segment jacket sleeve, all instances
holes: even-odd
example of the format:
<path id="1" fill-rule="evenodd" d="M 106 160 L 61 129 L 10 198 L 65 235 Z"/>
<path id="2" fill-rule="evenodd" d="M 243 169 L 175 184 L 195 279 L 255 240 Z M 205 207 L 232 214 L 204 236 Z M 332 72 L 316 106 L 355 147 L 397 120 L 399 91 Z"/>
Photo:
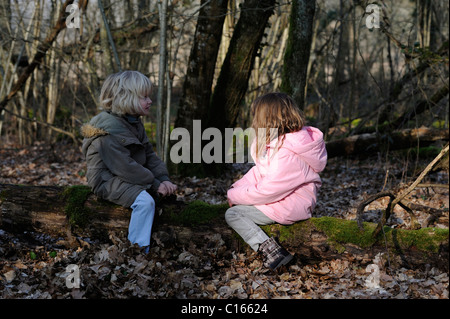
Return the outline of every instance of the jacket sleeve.
<path id="1" fill-rule="evenodd" d="M 131 156 L 130 150 L 118 143 L 112 137 L 106 136 L 103 138 L 99 138 L 98 152 L 104 163 L 113 175 L 120 177 L 123 181 L 134 184 L 145 185 L 148 187 L 155 182 L 155 177 L 152 171 L 136 162 Z"/>
<path id="2" fill-rule="evenodd" d="M 261 205 L 276 202 L 281 200 L 293 192 L 301 185 L 306 182 L 306 176 L 308 175 L 310 168 L 307 164 L 296 156 L 292 155 L 280 155 L 276 163 L 272 165 L 270 172 L 255 183 L 242 183 L 228 190 L 228 198 L 232 204 L 241 205 Z"/>
<path id="3" fill-rule="evenodd" d="M 149 142 L 148 142 L 144 144 L 146 155 L 146 162 L 145 167 L 146 167 L 151 170 L 155 177 L 159 182 L 168 181 L 170 181 L 169 174 L 166 166 L 164 162 L 158 157 L 154 151 L 151 143 Z"/>
<path id="4" fill-rule="evenodd" d="M 258 178 L 257 177 L 259 174 L 256 166 L 253 166 L 242 178 L 233 183 L 231 187 L 239 187 L 243 185 L 252 184 L 256 184 Z"/>

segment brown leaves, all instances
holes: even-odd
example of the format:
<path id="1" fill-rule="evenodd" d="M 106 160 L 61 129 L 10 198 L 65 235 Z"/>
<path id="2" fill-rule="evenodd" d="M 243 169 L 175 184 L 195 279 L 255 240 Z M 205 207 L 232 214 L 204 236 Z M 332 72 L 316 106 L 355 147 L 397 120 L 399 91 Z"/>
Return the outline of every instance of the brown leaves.
<path id="1" fill-rule="evenodd" d="M 54 145 L 49 145 L 44 142 L 36 142 L 34 145 L 27 148 L 17 149 L 12 146 L 8 148 L 0 148 L 0 183 L 9 184 L 44 185 L 58 185 L 62 186 L 69 185 L 86 184 L 86 180 L 84 176 L 86 170 L 86 166 L 78 149 L 70 145 L 64 145 L 60 144 Z"/>
<path id="2" fill-rule="evenodd" d="M 372 260 L 366 256 L 343 255 L 341 259 L 334 259 L 314 264 L 298 256 L 291 264 L 275 273 L 263 267 L 260 257 L 249 249 L 233 250 L 221 234 L 210 229 L 198 234 L 186 232 L 180 227 L 157 228 L 152 235 L 153 244 L 148 255 L 141 249 L 128 243 L 125 234 L 110 234 L 109 242 L 94 242 L 87 238 L 78 238 L 84 247 L 69 249 L 60 245 L 62 238 L 51 238 L 43 234 L 29 233 L 15 236 L 0 229 L 0 298 L 31 298 L 35 299 L 54 298 L 207 298 L 211 299 L 238 298 L 244 299 L 279 298 L 299 299 L 362 298 L 448 298 L 448 274 L 435 268 L 413 269 L 390 267 L 384 252 Z M 37 142 L 33 147 L 17 150 L 12 148 L 0 149 L 1 183 L 50 185 L 73 184 L 84 184 L 84 163 L 78 151 L 62 145 L 52 147 Z M 385 181 L 385 173 L 377 163 L 344 163 L 331 160 L 323 176 L 323 184 L 315 212 L 315 216 L 331 216 L 352 219 L 358 203 L 364 195 L 379 192 Z M 226 189 L 249 167 L 227 173 L 219 180 L 211 178 L 193 178 L 173 177 L 179 189 L 177 199 L 187 201 L 198 199 L 213 203 L 225 202 Z M 411 194 L 410 201 L 446 210 L 448 226 L 448 189 L 430 189 L 418 189 Z M 68 265 L 77 265 L 80 275 L 80 288 L 67 288 L 66 279 L 72 274 L 66 271 Z M 381 199 L 369 205 L 366 211 L 368 218 L 378 218 L 380 209 L 384 204 Z M 401 210 L 390 223 L 403 228 L 400 219 L 408 220 Z M 402 167 L 390 168 L 391 176 L 402 176 Z M 396 180 L 387 183 L 397 184 Z M 193 241 L 192 236 L 200 237 Z"/>
<path id="3" fill-rule="evenodd" d="M 379 256 L 371 261 L 362 256 L 324 261 L 318 264 L 302 264 L 297 261 L 275 273 L 263 267 L 261 259 L 256 253 L 229 251 L 220 234 L 206 236 L 203 244 L 180 245 L 176 242 L 166 240 L 163 247 L 154 242 L 149 254 L 144 254 L 142 249 L 129 244 L 124 234 L 111 234 L 112 243 L 91 242 L 89 246 L 76 249 L 55 248 L 56 240 L 36 234 L 27 234 L 39 241 L 38 246 L 27 245 L 24 240 L 2 231 L 0 235 L 0 248 L 7 253 L 0 263 L 0 298 L 163 298 L 226 299 L 230 298 L 249 299 L 279 299 L 376 298 L 448 298 L 448 274 L 435 268 L 424 271 L 416 269 L 389 269 L 385 256 Z M 77 265 L 80 273 L 80 288 L 67 288 L 66 279 L 71 274 L 66 271 L 68 265 Z M 367 283 L 374 272 L 368 272 L 368 265 L 378 268 L 379 286 L 374 288 Z"/>

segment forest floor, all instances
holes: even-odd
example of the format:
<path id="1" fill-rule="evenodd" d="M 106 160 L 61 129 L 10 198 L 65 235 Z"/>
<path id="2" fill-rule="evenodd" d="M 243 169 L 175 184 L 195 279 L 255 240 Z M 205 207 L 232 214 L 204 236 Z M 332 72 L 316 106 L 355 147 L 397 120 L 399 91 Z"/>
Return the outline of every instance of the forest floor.
<path id="1" fill-rule="evenodd" d="M 37 233 L 13 234 L 0 229 L 0 299 L 134 298 L 221 299 L 234 298 L 257 299 L 269 298 L 306 299 L 449 299 L 449 274 L 428 265 L 418 269 L 397 268 L 381 256 L 371 259 L 366 256 L 353 256 L 311 264 L 295 261 L 276 272 L 265 270 L 259 257 L 246 247 L 235 250 L 228 248 L 220 233 L 211 233 L 208 243 L 184 245 L 164 240 L 165 232 L 155 232 L 150 253 L 145 255 L 141 249 L 129 244 L 124 234 L 110 234 L 110 243 L 83 238 L 85 245 L 76 249 L 69 249 L 59 244 L 60 239 Z M 325 170 L 321 175 L 323 183 L 314 216 L 331 216 L 346 219 L 355 219 L 357 205 L 368 196 L 384 190 L 398 191 L 408 186 L 433 158 L 418 159 L 410 155 L 392 153 L 388 156 L 376 156 L 363 159 L 330 159 Z M 79 149 L 69 145 L 37 143 L 28 147 L 17 147 L 11 143 L 0 146 L 0 184 L 53 185 L 73 185 L 86 184 L 85 174 L 86 168 Z M 177 198 L 186 202 L 198 199 L 214 204 L 226 202 L 226 189 L 250 168 L 244 164 L 235 164 L 231 170 L 219 179 L 174 176 L 173 180 L 178 185 Z M 449 188 L 427 187 L 415 189 L 408 197 L 408 201 L 445 211 L 440 217 L 430 223 L 428 214 L 415 211 L 418 221 L 424 226 L 448 228 Z M 364 220 L 377 222 L 388 198 L 382 198 L 369 204 L 364 214 Z M 403 209 L 397 208 L 387 224 L 392 227 L 409 228 L 410 218 Z M 448 184 L 449 178 L 447 171 L 437 171 L 429 173 L 423 183 Z M 76 265 L 81 279 L 79 288 L 71 288 L 69 265 Z M 376 279 L 371 271 L 373 263 L 378 265 L 379 272 Z"/>

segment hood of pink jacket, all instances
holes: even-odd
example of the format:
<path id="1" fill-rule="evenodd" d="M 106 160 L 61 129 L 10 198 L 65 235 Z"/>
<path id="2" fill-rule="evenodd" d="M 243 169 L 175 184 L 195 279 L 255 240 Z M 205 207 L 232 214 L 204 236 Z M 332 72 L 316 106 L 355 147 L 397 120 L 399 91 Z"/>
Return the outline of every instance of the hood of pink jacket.
<path id="1" fill-rule="evenodd" d="M 327 159 L 327 154 L 323 138 L 323 133 L 319 129 L 308 126 L 304 126 L 301 131 L 285 134 L 282 146 L 298 155 L 302 159 L 317 173 L 323 171 L 326 165 Z M 274 145 L 270 146 L 274 148 Z"/>

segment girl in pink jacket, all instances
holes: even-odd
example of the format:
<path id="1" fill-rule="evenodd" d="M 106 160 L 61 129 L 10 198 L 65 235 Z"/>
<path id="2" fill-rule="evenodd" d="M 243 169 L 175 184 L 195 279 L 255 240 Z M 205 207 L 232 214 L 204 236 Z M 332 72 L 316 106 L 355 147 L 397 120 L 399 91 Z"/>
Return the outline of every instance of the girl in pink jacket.
<path id="1" fill-rule="evenodd" d="M 321 185 L 321 180 L 318 173 L 324 169 L 327 161 L 327 154 L 322 132 L 316 128 L 305 126 L 305 120 L 293 99 L 284 93 L 270 93 L 257 98 L 252 104 L 251 109 L 253 117 L 252 128 L 258 133 L 252 145 L 251 152 L 255 165 L 243 177 L 232 185 L 227 194 L 230 206 L 225 215 L 226 221 L 250 246 L 253 250 L 262 253 L 265 260 L 263 264 L 273 270 L 291 261 L 293 256 L 277 243 L 273 237 L 269 238 L 258 225 L 265 225 L 275 223 L 286 225 L 310 218 L 316 203 L 317 192 Z"/>

